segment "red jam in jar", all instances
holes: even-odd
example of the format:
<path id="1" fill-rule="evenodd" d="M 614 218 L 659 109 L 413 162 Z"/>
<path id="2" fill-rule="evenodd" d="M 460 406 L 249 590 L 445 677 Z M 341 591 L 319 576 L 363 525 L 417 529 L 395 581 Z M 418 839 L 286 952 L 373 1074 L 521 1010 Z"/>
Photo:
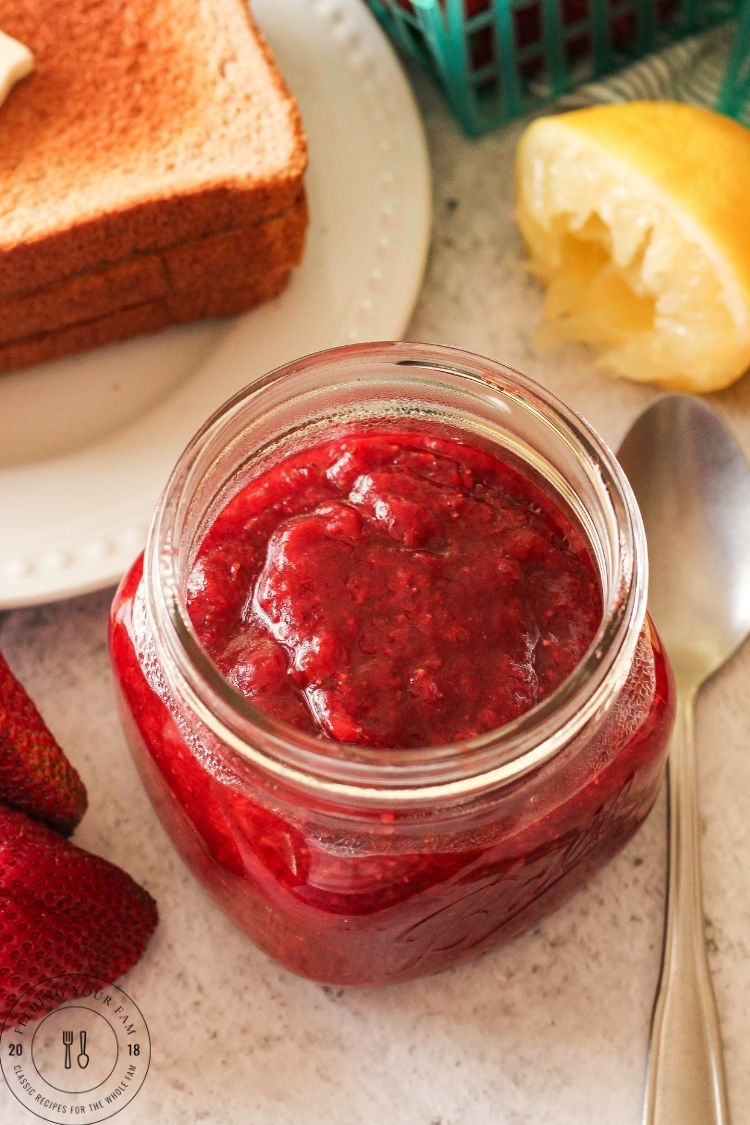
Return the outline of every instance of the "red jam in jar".
<path id="1" fill-rule="evenodd" d="M 188 581 L 188 609 L 199 638 L 228 681 L 263 710 L 301 729 L 342 742 L 397 748 L 462 742 L 513 720 L 555 689 L 579 663 L 601 621 L 601 594 L 587 542 L 568 514 L 528 476 L 474 445 L 425 432 L 366 432 L 319 444 L 284 460 L 248 484 L 218 516 L 202 544 Z"/>
<path id="2" fill-rule="evenodd" d="M 645 611 L 642 530 L 632 497 L 609 453 L 564 408 L 520 376 L 466 353 L 415 345 L 372 345 L 324 353 L 267 377 L 223 408 L 189 446 L 161 501 L 146 553 L 122 582 L 112 611 L 111 650 L 125 728 L 147 788 L 176 843 L 218 901 L 264 950 L 298 973 L 332 984 L 386 983 L 434 972 L 480 952 L 538 920 L 624 843 L 647 815 L 658 788 L 673 711 L 669 666 Z"/>

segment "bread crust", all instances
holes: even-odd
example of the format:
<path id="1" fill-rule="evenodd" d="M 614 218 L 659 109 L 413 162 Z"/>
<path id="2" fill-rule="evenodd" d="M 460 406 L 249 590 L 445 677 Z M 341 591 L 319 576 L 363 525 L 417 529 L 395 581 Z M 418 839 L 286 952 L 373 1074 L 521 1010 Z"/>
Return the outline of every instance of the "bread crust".
<path id="1" fill-rule="evenodd" d="M 85 322 L 4 344 L 0 348 L 0 374 L 144 333 L 152 333 L 171 325 L 203 318 L 236 315 L 278 295 L 288 283 L 290 270 L 282 269 L 235 288 L 187 293 L 168 294 L 156 300 L 146 302 Z"/>
<path id="2" fill-rule="evenodd" d="M 222 289 L 244 287 L 268 274 L 297 265 L 302 257 L 307 223 L 307 206 L 304 192 L 287 212 L 268 221 L 149 253 L 134 256 L 124 262 L 78 275 L 53 286 L 0 302 L 0 345 L 54 331 L 165 297 L 169 293 L 200 293 L 215 285 L 218 278 Z"/>

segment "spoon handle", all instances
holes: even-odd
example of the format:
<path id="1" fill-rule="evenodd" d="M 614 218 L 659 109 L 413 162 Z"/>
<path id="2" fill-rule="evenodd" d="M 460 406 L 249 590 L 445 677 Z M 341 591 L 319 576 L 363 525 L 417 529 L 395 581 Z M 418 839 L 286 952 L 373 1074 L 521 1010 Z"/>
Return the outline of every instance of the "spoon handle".
<path id="1" fill-rule="evenodd" d="M 679 691 L 675 729 L 670 749 L 668 771 L 668 882 L 664 944 L 659 984 L 652 1020 L 643 1121 L 645 1125 L 730 1125 L 718 1017 L 705 949 L 700 864 L 698 798 L 694 735 L 694 691 Z"/>

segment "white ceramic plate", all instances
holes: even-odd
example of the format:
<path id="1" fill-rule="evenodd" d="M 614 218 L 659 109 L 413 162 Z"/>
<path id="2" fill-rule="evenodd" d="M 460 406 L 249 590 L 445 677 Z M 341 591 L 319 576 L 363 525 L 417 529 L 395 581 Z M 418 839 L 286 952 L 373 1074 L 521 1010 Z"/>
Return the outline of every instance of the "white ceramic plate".
<path id="1" fill-rule="evenodd" d="M 307 179 L 311 220 L 305 257 L 288 290 L 274 301 L 232 321 L 214 321 L 172 329 L 0 378 L 0 608 L 35 604 L 98 589 L 117 581 L 142 547 L 153 508 L 170 469 L 192 432 L 227 397 L 262 373 L 297 356 L 341 343 L 401 337 L 419 292 L 430 236 L 430 179 L 425 139 L 412 95 L 388 41 L 361 0 L 254 0 L 252 7 L 299 102 L 308 136 L 311 163 Z"/>

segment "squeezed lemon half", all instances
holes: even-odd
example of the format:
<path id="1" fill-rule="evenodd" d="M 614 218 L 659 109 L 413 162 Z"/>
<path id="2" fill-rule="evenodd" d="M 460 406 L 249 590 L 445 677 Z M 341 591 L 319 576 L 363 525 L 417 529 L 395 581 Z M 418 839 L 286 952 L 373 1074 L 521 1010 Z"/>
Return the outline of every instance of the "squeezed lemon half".
<path id="1" fill-rule="evenodd" d="M 700 393 L 725 387 L 750 368 L 750 130 L 723 116 L 701 108 L 671 102 L 634 102 L 594 107 L 537 120 L 521 136 L 516 159 L 517 219 L 536 272 L 547 287 L 543 341 L 582 340 L 595 348 L 603 365 L 620 376 Z"/>

